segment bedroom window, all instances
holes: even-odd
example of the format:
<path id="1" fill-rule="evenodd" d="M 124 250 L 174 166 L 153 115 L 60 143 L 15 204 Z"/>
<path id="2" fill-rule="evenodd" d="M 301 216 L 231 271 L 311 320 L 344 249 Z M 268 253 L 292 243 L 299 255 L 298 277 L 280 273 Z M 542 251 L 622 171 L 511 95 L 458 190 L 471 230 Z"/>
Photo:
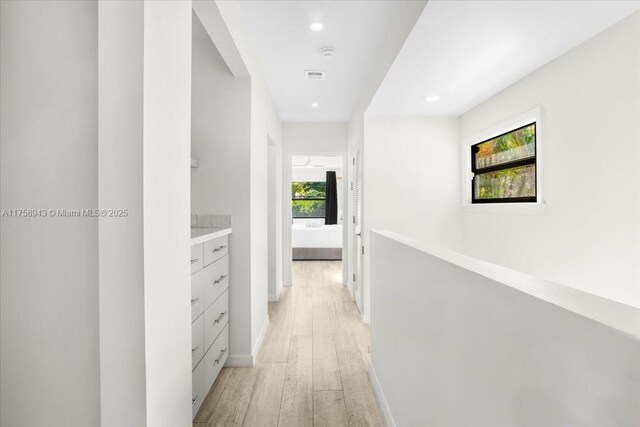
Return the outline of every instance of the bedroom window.
<path id="1" fill-rule="evenodd" d="M 536 123 L 534 122 L 471 146 L 472 196 L 472 203 L 498 203 L 537 202 L 536 173 Z"/>
<path id="2" fill-rule="evenodd" d="M 326 193 L 326 182 L 293 182 L 292 184 L 292 214 L 293 218 L 325 218 Z"/>

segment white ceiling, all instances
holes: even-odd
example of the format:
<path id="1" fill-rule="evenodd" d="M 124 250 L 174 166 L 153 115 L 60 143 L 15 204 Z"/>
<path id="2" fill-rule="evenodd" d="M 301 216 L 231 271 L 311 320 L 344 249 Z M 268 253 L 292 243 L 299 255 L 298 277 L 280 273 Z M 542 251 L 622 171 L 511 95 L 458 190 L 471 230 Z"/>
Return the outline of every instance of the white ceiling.
<path id="1" fill-rule="evenodd" d="M 254 48 L 257 52 L 278 111 L 283 121 L 348 121 L 362 89 L 369 70 L 376 58 L 378 49 L 382 42 L 396 6 L 393 1 L 239 1 L 240 5 Z M 304 70 L 326 70 L 325 81 L 305 81 Z M 322 57 L 320 50 L 325 45 L 334 46 L 337 51 L 332 59 Z M 309 23 L 320 20 L 324 25 L 324 31 L 314 32 L 309 29 Z M 319 108 L 310 107 L 312 102 L 318 102 Z"/>
<path id="2" fill-rule="evenodd" d="M 545 64 L 639 9 L 640 2 L 635 1 L 438 1 L 430 0 L 368 109 L 367 113 L 402 115 L 460 115 Z M 425 103 L 420 97 L 432 94 L 441 95 L 439 102 Z"/>

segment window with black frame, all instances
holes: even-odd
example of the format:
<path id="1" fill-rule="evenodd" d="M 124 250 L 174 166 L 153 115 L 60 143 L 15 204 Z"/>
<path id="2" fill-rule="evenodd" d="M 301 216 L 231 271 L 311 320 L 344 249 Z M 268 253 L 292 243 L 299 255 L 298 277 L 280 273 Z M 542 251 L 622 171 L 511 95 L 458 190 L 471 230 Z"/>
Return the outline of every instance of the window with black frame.
<path id="1" fill-rule="evenodd" d="M 293 218 L 325 218 L 326 194 L 326 184 L 324 181 L 312 182 L 294 182 L 292 184 L 292 214 Z"/>
<path id="2" fill-rule="evenodd" d="M 471 168 L 473 173 L 472 186 L 472 203 L 498 203 L 537 202 L 536 173 L 536 123 L 534 122 L 471 146 Z"/>

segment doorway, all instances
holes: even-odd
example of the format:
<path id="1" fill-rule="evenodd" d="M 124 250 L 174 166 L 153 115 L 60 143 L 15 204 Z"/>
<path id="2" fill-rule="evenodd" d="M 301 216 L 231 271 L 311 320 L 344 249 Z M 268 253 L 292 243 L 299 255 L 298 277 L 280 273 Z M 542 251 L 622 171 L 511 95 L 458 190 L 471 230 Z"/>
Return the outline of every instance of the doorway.
<path id="1" fill-rule="evenodd" d="M 293 155 L 291 162 L 291 205 L 292 221 L 291 225 L 292 261 L 342 261 L 343 256 L 344 188 L 343 157 L 339 155 Z"/>

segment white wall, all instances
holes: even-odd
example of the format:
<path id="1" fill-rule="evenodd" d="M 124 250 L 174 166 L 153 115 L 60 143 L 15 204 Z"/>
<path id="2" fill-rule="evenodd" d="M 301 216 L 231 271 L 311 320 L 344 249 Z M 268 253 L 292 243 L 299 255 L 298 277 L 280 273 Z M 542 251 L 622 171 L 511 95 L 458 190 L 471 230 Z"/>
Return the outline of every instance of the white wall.
<path id="1" fill-rule="evenodd" d="M 79 426 L 100 425 L 98 289 L 98 218 L 39 218 L 2 217 L 0 223 L 0 359 L 0 424 L 7 427 L 28 425 Z M 95 1 L 73 2 L 3 2 L 0 6 L 0 121 L 0 201 L 1 209 L 75 209 L 96 207 L 98 202 L 98 5 Z"/>
<path id="2" fill-rule="evenodd" d="M 238 50 L 240 62 L 244 63 L 251 79 L 250 166 L 250 219 L 251 241 L 250 250 L 251 292 L 250 296 L 251 306 L 251 349 L 249 354 L 252 360 L 257 353 L 268 324 L 268 232 L 267 185 L 268 181 L 267 168 L 267 148 L 270 141 L 276 146 L 276 219 L 282 216 L 280 209 L 282 194 L 281 188 L 282 126 L 260 67 L 260 63 L 252 46 L 249 35 L 244 26 L 244 21 L 237 4 L 233 2 L 216 1 L 215 6 L 218 10 L 233 40 L 234 48 Z M 277 219 L 276 242 L 276 284 L 281 282 L 280 262 L 281 246 L 281 221 Z M 227 364 L 235 362 L 232 358 Z"/>
<path id="3" fill-rule="evenodd" d="M 191 58 L 191 2 L 137 2 L 100 2 L 99 11 L 99 207 L 106 209 L 120 208 L 129 210 L 125 218 L 100 218 L 100 297 L 99 301 L 100 325 L 101 425 L 182 425 L 190 422 L 191 366 L 189 351 L 191 336 L 190 323 L 189 260 L 189 165 Z"/>
<path id="4" fill-rule="evenodd" d="M 144 2 L 144 84 L 143 155 L 144 273 L 146 347 L 147 423 L 151 426 L 169 426 L 188 425 L 191 421 L 191 338 L 190 269 L 188 260 L 190 256 L 190 197 L 189 193 L 190 147 L 192 1 L 177 0 L 161 2 Z"/>
<path id="5" fill-rule="evenodd" d="M 98 2 L 99 22 L 99 166 L 99 207 L 103 209 L 128 208 L 128 217 L 104 217 L 99 219 L 99 283 L 100 349 L 100 404 L 101 426 L 129 425 L 133 427 L 146 426 L 146 389 L 143 222 L 143 98 L 144 4 L 142 0 L 125 2 Z"/>
<path id="6" fill-rule="evenodd" d="M 347 156 L 348 128 L 346 123 L 320 123 L 291 122 L 283 124 L 282 188 L 282 192 L 285 196 L 282 200 L 282 222 L 283 232 L 282 257 L 283 285 L 292 286 L 292 275 L 291 271 L 292 263 L 291 232 L 292 216 L 291 193 L 292 171 L 292 156 L 297 154 L 314 155 L 341 155 L 343 159 L 343 166 L 342 170 L 346 170 Z M 347 284 L 347 264 L 343 263 L 343 282 Z M 349 196 L 347 185 L 343 185 L 343 200 Z M 348 249 L 347 245 L 343 245 L 343 259 L 347 259 Z M 346 205 L 342 215 L 347 219 L 350 214 Z M 347 232 L 346 227 L 343 231 L 343 242 L 347 241 Z"/>
<path id="7" fill-rule="evenodd" d="M 324 182 L 326 179 L 326 171 L 336 171 L 336 177 L 343 178 L 342 167 L 315 167 L 311 168 L 299 167 L 292 167 L 292 181 L 298 181 L 303 182 L 307 181 L 312 182 Z"/>
<path id="8" fill-rule="evenodd" d="M 231 214 L 233 233 L 229 236 L 231 249 L 230 264 L 230 320 L 234 326 L 230 331 L 230 356 L 251 354 L 251 271 L 247 267 L 251 262 L 250 252 L 251 238 L 250 213 L 250 119 L 251 83 L 249 78 L 234 77 L 199 20 L 194 14 L 193 25 L 191 155 L 199 161 L 199 167 L 191 169 L 191 212 L 197 214 Z"/>
<path id="9" fill-rule="evenodd" d="M 572 287 L 640 307 L 640 222 L 640 169 L 638 165 L 640 130 L 638 126 L 640 82 L 640 13 L 636 13 L 554 61 L 462 116 L 461 121 L 461 139 L 466 138 L 534 107 L 542 107 L 541 146 L 544 164 L 541 173 L 546 208 L 538 215 L 499 213 L 464 213 L 462 218 L 463 248 L 466 253 Z"/>
<path id="10" fill-rule="evenodd" d="M 188 425 L 191 420 L 191 390 L 189 274 L 189 176 L 191 32 L 191 1 L 97 3 L 98 2 L 2 2 L 1 92 L 2 96 L 1 174 L 3 208 L 26 207 L 60 209 L 126 209 L 130 215 L 124 218 L 44 218 L 2 221 L 2 345 L 2 425 L 86 426 L 91 425 Z"/>
<path id="11" fill-rule="evenodd" d="M 357 149 L 361 150 L 362 165 L 366 164 L 364 145 L 364 119 L 365 113 L 392 64 L 402 47 L 426 5 L 427 0 L 417 0 L 413 1 L 396 1 L 397 8 L 383 44 L 379 48 L 378 56 L 366 80 L 361 94 L 355 106 L 348 123 L 348 169 L 347 176 L 353 177 L 352 162 L 356 155 Z M 355 271 L 357 253 L 353 245 L 354 223 L 346 220 L 345 235 L 349 236 L 346 257 L 343 253 L 343 260 L 347 260 L 347 277 L 352 278 Z M 355 212 L 353 198 L 349 196 L 346 207 L 349 212 Z M 368 236 L 362 233 L 362 243 L 365 247 L 368 243 Z M 353 280 L 349 280 L 346 285 L 353 295 Z M 362 190 L 366 187 L 366 176 L 362 173 Z M 367 280 L 367 272 L 363 270 L 361 274 L 363 280 Z M 362 227 L 366 225 L 366 219 L 363 213 L 362 218 Z M 364 211 L 365 198 L 362 194 L 361 202 Z M 368 316 L 362 316 L 366 320 Z"/>
<path id="12" fill-rule="evenodd" d="M 458 162 L 459 156 L 458 117 L 393 117 L 367 116 L 365 121 L 366 163 L 364 171 L 367 176 L 367 188 L 364 193 L 368 200 L 364 213 L 367 217 L 367 229 L 384 228 L 453 249 L 460 249 L 459 204 L 460 175 L 457 168 L 450 166 Z"/>
<path id="13" fill-rule="evenodd" d="M 460 251 L 460 175 L 457 166 L 459 155 L 458 117 L 384 117 L 367 115 L 365 119 L 365 158 L 363 174 L 367 177 L 363 197 L 366 201 L 362 214 L 366 219 L 362 235 L 369 235 L 369 230 L 386 229 Z M 370 313 L 370 277 L 364 274 L 364 314 Z M 370 252 L 365 250 L 364 261 L 364 271 L 370 271 Z"/>
<path id="14" fill-rule="evenodd" d="M 372 271 L 371 354 L 370 377 L 390 427 L 419 426 L 511 426 L 634 427 L 640 420 L 640 347 L 639 310 L 489 264 L 429 245 L 404 243 L 408 240 L 371 233 Z M 590 318 L 589 313 L 600 316 L 600 322 Z M 519 283 L 528 293 L 513 287 Z M 546 294 L 554 303 L 541 298 Z"/>

